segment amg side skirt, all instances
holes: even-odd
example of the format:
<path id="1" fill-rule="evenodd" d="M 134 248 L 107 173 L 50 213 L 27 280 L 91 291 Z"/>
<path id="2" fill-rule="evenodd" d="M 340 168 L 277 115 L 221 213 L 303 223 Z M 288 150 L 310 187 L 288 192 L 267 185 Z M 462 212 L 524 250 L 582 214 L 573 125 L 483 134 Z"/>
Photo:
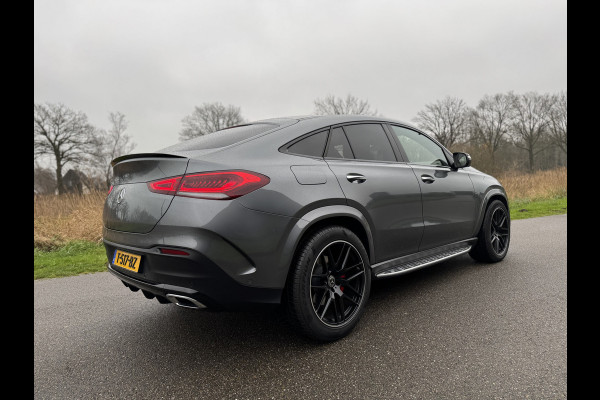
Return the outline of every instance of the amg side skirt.
<path id="1" fill-rule="evenodd" d="M 468 252 L 476 242 L 478 238 L 473 238 L 423 251 L 394 259 L 375 264 L 371 266 L 373 273 L 376 278 L 384 278 L 398 275 L 413 271 L 445 260 Z"/>

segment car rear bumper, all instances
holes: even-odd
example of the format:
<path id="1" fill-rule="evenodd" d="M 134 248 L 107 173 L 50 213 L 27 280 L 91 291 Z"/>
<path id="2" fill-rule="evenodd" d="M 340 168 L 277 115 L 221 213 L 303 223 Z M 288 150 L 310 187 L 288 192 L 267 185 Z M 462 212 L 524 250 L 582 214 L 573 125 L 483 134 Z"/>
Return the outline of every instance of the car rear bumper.
<path id="1" fill-rule="evenodd" d="M 115 265 L 109 262 L 108 270 L 128 287 L 133 290 L 141 289 L 143 294 L 148 298 L 156 297 L 162 304 L 168 301 L 191 308 L 228 309 L 236 309 L 247 308 L 259 305 L 274 304 L 280 304 L 283 289 L 273 288 L 252 287 L 241 284 L 232 278 L 217 265 L 208 258 L 202 254 L 190 249 L 184 249 L 191 255 L 183 256 L 161 254 L 157 246 L 146 248 L 140 248 L 114 243 L 105 239 L 104 243 L 108 259 L 112 261 L 115 250 L 119 249 L 142 256 L 139 272 L 133 272 Z"/>
<path id="2" fill-rule="evenodd" d="M 207 261 L 217 267 L 242 286 L 282 289 L 285 285 L 296 238 L 290 236 L 291 231 L 298 234 L 296 226 L 299 219 L 252 210 L 241 205 L 236 199 L 229 201 L 221 201 L 190 198 L 175 196 L 168 210 L 152 230 L 146 233 L 121 231 L 103 227 L 103 239 L 108 244 L 126 251 L 131 250 L 135 255 L 139 251 L 150 256 L 159 255 L 158 246 L 190 251 L 203 263 Z M 166 276 L 181 273 L 159 264 L 154 270 Z M 162 277 L 147 277 L 147 279 L 162 283 Z M 112 260 L 113 253 L 107 253 L 108 259 Z M 184 268 L 183 275 L 190 271 Z M 172 258 L 175 263 L 179 262 Z"/>

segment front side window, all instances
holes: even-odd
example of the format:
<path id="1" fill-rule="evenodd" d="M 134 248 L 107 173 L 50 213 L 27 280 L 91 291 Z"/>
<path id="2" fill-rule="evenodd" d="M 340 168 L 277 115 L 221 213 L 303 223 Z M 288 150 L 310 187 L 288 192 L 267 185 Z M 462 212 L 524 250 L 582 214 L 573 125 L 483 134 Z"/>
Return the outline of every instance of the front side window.
<path id="1" fill-rule="evenodd" d="M 379 161 L 397 161 L 389 140 L 383 128 L 380 124 L 355 124 L 353 125 L 344 126 L 344 130 L 356 159 Z"/>
<path id="2" fill-rule="evenodd" d="M 405 152 L 409 162 L 416 164 L 436 166 L 449 166 L 449 165 L 444 152 L 440 146 L 424 135 L 410 129 L 391 125 L 392 130 L 398 139 Z"/>

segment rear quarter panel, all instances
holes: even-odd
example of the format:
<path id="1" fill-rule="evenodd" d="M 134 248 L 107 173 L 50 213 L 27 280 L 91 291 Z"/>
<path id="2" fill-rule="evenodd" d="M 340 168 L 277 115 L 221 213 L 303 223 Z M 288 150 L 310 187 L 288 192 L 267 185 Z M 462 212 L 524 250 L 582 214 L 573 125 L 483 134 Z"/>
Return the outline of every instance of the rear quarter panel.
<path id="1" fill-rule="evenodd" d="M 215 214 L 212 221 L 204 221 L 201 225 L 225 238 L 249 257 L 256 268 L 256 272 L 235 278 L 245 285 L 276 288 L 284 285 L 296 246 L 301 236 L 312 222 L 303 218 L 314 210 L 332 206 L 346 206 L 346 199 L 335 176 L 324 160 L 281 153 L 278 148 L 292 138 L 288 136 L 273 140 L 267 136 L 224 150 L 201 156 L 201 160 L 191 159 L 188 166 L 187 173 L 193 172 L 237 169 L 255 172 L 265 175 L 270 179 L 269 184 L 230 202 L 247 210 L 247 213 L 229 206 L 227 212 Z M 162 223 L 169 224 L 169 212 Z M 200 216 L 188 215 L 194 219 Z M 183 220 L 174 224 L 184 224 Z"/>
<path id="2" fill-rule="evenodd" d="M 239 169 L 257 172 L 267 176 L 270 180 L 269 184 L 238 199 L 243 206 L 253 210 L 271 213 L 296 218 L 300 218 L 313 209 L 330 205 L 341 204 L 346 204 L 346 199 L 335 176 L 324 160 L 282 153 L 278 151 L 279 147 L 304 132 L 298 131 L 291 135 L 282 135 L 278 138 L 277 133 L 268 135 L 232 148 L 203 157 L 202 164 L 209 163 L 222 169 Z M 187 172 L 193 172 L 197 161 L 191 160 Z M 292 170 L 296 170 L 296 176 Z"/>

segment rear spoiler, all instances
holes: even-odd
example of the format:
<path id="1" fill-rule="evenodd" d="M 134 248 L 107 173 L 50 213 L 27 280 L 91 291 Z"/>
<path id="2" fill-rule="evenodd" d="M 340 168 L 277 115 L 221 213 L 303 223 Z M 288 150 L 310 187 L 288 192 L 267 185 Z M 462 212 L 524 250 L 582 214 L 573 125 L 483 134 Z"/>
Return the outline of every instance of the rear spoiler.
<path id="1" fill-rule="evenodd" d="M 159 153 L 138 153 L 136 154 L 132 154 L 121 156 L 116 158 L 111 161 L 111 166 L 113 167 L 117 164 L 123 161 L 132 159 L 141 158 L 189 158 L 183 156 L 171 154 Z"/>

